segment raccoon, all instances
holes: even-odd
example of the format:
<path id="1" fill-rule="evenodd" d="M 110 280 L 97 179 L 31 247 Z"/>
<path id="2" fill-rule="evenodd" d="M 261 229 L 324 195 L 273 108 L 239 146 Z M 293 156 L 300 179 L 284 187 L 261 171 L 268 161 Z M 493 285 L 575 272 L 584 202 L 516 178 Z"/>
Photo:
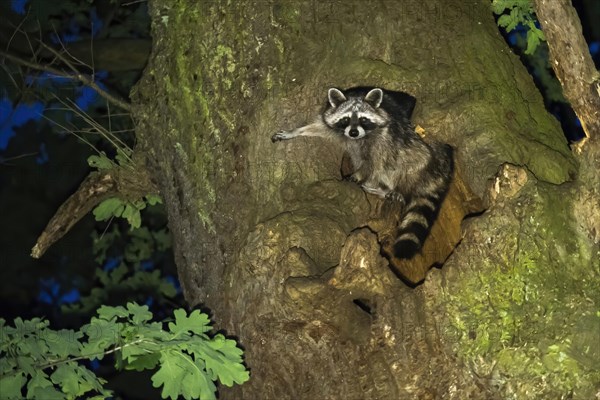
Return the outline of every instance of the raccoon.
<path id="1" fill-rule="evenodd" d="M 410 119 L 416 102 L 415 98 L 406 93 L 370 87 L 357 87 L 344 90 L 334 88 L 328 89 L 328 101 L 323 112 L 311 124 L 297 128 L 290 132 L 282 131 L 272 136 L 272 142 L 304 136 L 321 137 L 336 141 L 345 149 L 355 170 L 348 178 L 359 184 L 367 192 L 398 203 L 402 208 L 402 216 L 394 244 L 394 255 L 399 258 L 409 259 L 419 252 L 432 226 L 449 186 L 453 170 L 452 147 L 441 143 L 426 144 L 415 131 Z"/>

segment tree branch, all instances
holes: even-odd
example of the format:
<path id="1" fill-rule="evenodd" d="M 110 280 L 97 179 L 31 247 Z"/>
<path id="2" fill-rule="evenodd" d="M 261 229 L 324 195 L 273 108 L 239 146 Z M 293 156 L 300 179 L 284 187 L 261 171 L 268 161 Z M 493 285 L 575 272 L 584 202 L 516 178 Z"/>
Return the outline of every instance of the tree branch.
<path id="1" fill-rule="evenodd" d="M 69 197 L 59 208 L 49 222 L 44 230 L 40 235 L 31 251 L 31 256 L 37 259 L 41 257 L 49 247 L 61 238 L 84 216 L 102 201 L 118 193 L 117 184 L 112 169 L 107 172 L 101 173 L 98 172 L 90 174 L 83 182 L 74 194 Z"/>
<path id="2" fill-rule="evenodd" d="M 103 200 L 116 196 L 127 199 L 138 199 L 145 195 L 159 192 L 151 180 L 147 171 L 140 162 L 132 168 L 117 167 L 107 170 L 93 172 L 84 180 L 75 193 L 68 198 L 58 209 L 38 238 L 31 252 L 33 258 L 40 258 L 47 250 L 53 244 L 65 235 L 75 224 Z"/>
<path id="3" fill-rule="evenodd" d="M 95 90 L 98 94 L 110 102 L 131 113 L 131 105 L 124 100 L 107 92 L 101 88 L 91 79 L 80 72 L 59 53 L 47 45 L 42 45 L 49 50 L 70 68 L 74 71 L 72 74 L 63 71 L 52 67 L 25 60 L 19 57 L 0 50 L 0 56 L 17 64 L 33 69 L 50 73 L 59 76 L 79 80 L 79 81 Z"/>
<path id="4" fill-rule="evenodd" d="M 587 138 L 598 138 L 600 134 L 600 79 L 588 49 L 576 11 L 572 6 L 570 0 L 534 0 L 537 16 L 545 34 L 550 51 L 550 62 L 561 84 L 566 98 L 571 104 L 581 123 Z"/>

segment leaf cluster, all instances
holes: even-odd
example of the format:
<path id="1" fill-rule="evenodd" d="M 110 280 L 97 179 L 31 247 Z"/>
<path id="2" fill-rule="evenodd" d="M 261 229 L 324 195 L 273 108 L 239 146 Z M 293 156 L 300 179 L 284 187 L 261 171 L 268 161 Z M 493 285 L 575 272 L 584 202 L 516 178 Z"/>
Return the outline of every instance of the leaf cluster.
<path id="1" fill-rule="evenodd" d="M 96 221 L 105 221 L 115 217 L 121 217 L 126 219 L 132 229 L 140 228 L 141 224 L 141 210 L 145 209 L 148 205 L 153 205 L 163 202 L 157 195 L 149 194 L 140 199 L 136 200 L 123 199 L 118 197 L 112 197 L 102 202 L 92 211 Z"/>
<path id="2" fill-rule="evenodd" d="M 111 169 L 118 166 L 124 166 L 132 168 L 133 164 L 131 160 L 131 156 L 133 152 L 133 150 L 127 146 L 119 144 L 115 144 L 116 152 L 115 159 L 113 160 L 108 157 L 104 151 L 100 151 L 98 155 L 91 155 L 88 159 L 88 163 L 92 168 L 96 168 L 100 170 L 106 170 Z M 105 132 L 101 132 L 105 138 L 106 137 Z M 108 141 L 112 138 L 108 137 Z"/>
<path id="3" fill-rule="evenodd" d="M 162 387 L 162 398 L 177 399 L 180 395 L 187 399 L 216 399 L 216 380 L 227 386 L 244 383 L 250 377 L 242 362 L 243 351 L 237 347 L 236 342 L 218 334 L 211 337 L 207 333 L 212 329 L 208 316 L 196 310 L 189 314 L 181 308 L 174 312 L 175 319 L 164 328 L 164 322 L 150 322 L 153 316 L 147 306 L 129 302 L 126 307 L 101 306 L 96 316 L 79 330 L 50 330 L 48 322 L 37 318 L 27 321 L 17 318 L 12 326 L 7 326 L 4 319 L 0 319 L 2 338 L 0 346 L 0 385 L 4 399 L 38 398 L 49 399 L 72 399 L 85 396 L 96 399 L 104 399 L 111 396 L 111 392 L 103 388 L 104 381 L 80 363 L 85 360 L 101 359 L 109 354 L 114 354 L 117 368 L 136 370 L 157 369 L 152 378 L 153 385 L 158 388 Z"/>
<path id="4" fill-rule="evenodd" d="M 153 304 L 167 305 L 171 309 L 175 303 L 175 297 L 178 293 L 177 282 L 169 277 L 168 272 L 172 266 L 171 237 L 166 227 L 155 229 L 144 226 L 134 229 L 129 229 L 123 224 L 112 224 L 110 228 L 101 232 L 93 231 L 92 236 L 94 259 L 101 267 L 97 268 L 95 274 L 97 284 L 90 291 L 88 295 L 84 296 L 76 303 L 62 306 L 62 312 L 91 315 L 101 304 L 112 305 L 121 304 L 127 301 L 138 301 L 143 303 L 150 299 Z M 164 226 L 162 208 L 153 208 L 149 214 L 145 214 L 145 224 Z"/>
<path id="5" fill-rule="evenodd" d="M 100 305 L 109 303 L 111 299 L 124 297 L 129 298 L 151 297 L 163 303 L 164 299 L 173 299 L 177 294 L 177 290 L 174 284 L 163 277 L 158 269 L 151 271 L 137 270 L 131 274 L 128 267 L 122 262 L 118 267 L 111 271 L 106 271 L 101 268 L 96 269 L 96 275 L 100 285 L 91 289 L 89 295 L 82 297 L 78 303 L 63 305 L 62 310 L 68 313 L 88 314 L 99 307 Z"/>
<path id="6" fill-rule="evenodd" d="M 83 355 L 85 343 L 83 339 L 85 335 L 82 331 L 66 330 L 52 330 L 48 328 L 50 322 L 36 318 L 29 320 L 24 320 L 17 318 L 14 322 L 14 326 L 5 326 L 5 320 L 0 319 L 0 327 L 2 334 L 2 340 L 0 346 L 0 385 L 3 399 L 20 399 L 24 397 L 32 399 L 72 399 L 95 392 L 97 399 L 109 397 L 111 392 L 103 388 L 104 380 L 98 377 L 91 371 L 76 361 Z"/>
<path id="7" fill-rule="evenodd" d="M 111 229 L 107 230 L 101 234 L 95 231 L 92 235 L 95 260 L 98 264 L 103 264 L 109 255 L 117 251 L 118 254 L 123 254 L 125 261 L 137 268 L 139 267 L 141 262 L 149 259 L 157 253 L 164 252 L 171 248 L 171 237 L 166 228 L 158 229 L 150 229 L 145 226 L 126 232 L 124 236 L 117 225 L 113 225 Z"/>
<path id="8" fill-rule="evenodd" d="M 133 200 L 116 197 L 112 197 L 102 202 L 92 211 L 96 221 L 104 221 L 116 217 L 126 218 L 132 230 L 141 227 L 141 216 L 140 211 L 146 208 L 147 205 L 151 205 L 161 204 L 163 200 L 157 195 L 153 194 L 149 194 L 139 199 Z M 99 152 L 98 155 L 93 155 L 88 158 L 88 164 L 92 167 L 101 170 L 107 170 L 117 167 L 134 168 L 131 160 L 132 150 L 128 147 L 112 141 L 116 149 L 115 159 L 111 160 L 104 152 Z M 110 139 L 109 133 L 105 131 L 105 138 Z"/>
<path id="9" fill-rule="evenodd" d="M 520 25 L 527 27 L 527 46 L 525 50 L 525 54 L 530 55 L 534 53 L 541 41 L 545 41 L 545 36 L 543 32 L 536 24 L 537 21 L 534 15 L 534 9 L 531 0 L 492 0 L 492 10 L 495 14 L 500 16 L 496 24 L 510 32 Z"/>

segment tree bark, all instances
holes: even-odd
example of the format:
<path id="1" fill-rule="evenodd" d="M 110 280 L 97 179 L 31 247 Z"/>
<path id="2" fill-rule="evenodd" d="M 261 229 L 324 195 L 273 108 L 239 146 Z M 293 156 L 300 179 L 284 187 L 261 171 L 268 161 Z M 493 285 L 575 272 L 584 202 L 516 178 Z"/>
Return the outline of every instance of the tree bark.
<path id="1" fill-rule="evenodd" d="M 584 350 L 593 340 L 595 300 L 588 302 L 597 278 L 598 245 L 570 218 L 573 183 L 577 168 L 557 122 L 548 115 L 529 75 L 499 35 L 487 1 L 447 3 L 441 0 L 350 2 L 345 1 L 199 2 L 181 0 L 166 6 L 161 2 L 150 2 L 154 43 L 149 64 L 133 95 L 140 150 L 145 152 L 167 209 L 180 280 L 188 303 L 211 308 L 216 326 L 241 340 L 252 379 L 240 387 L 221 389 L 222 399 L 433 399 L 556 398 L 568 394 L 580 399 L 594 391 L 593 363 L 599 354 Z M 431 138 L 452 144 L 465 182 L 486 204 L 489 210 L 465 223 L 463 240 L 442 268 L 432 270 L 423 285 L 408 288 L 389 268 L 370 222 L 379 211 L 358 186 L 340 180 L 341 151 L 330 144 L 311 139 L 272 144 L 269 137 L 278 130 L 296 127 L 318 115 L 329 86 L 348 87 L 361 84 L 409 92 L 420 101 L 414 119 Z"/>
<path id="2" fill-rule="evenodd" d="M 600 137 L 600 75 L 596 69 L 583 34 L 581 25 L 576 11 L 572 6 L 570 0 L 535 0 L 535 9 L 550 49 L 550 63 L 560 82 L 565 96 L 578 116 L 587 137 Z"/>

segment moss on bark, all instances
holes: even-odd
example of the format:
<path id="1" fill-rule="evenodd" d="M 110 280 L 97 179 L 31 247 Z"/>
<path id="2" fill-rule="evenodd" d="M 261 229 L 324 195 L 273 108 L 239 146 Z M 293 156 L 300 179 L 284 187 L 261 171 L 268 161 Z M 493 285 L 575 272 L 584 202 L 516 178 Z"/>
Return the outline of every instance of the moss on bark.
<path id="1" fill-rule="evenodd" d="M 434 286 L 441 285 L 444 290 L 431 300 L 440 310 L 439 316 L 447 321 L 443 326 L 452 348 L 469 368 L 502 389 L 507 396 L 518 399 L 559 398 L 566 396 L 576 399 L 592 398 L 600 381 L 600 374 L 594 364 L 600 357 L 596 343 L 599 330 L 597 283 L 600 277 L 600 254 L 598 246 L 590 243 L 589 238 L 577 231 L 572 209 L 573 185 L 556 186 L 537 182 L 531 181 L 522 189 L 511 195 L 501 194 L 487 213 L 471 223 L 459 253 L 441 272 L 437 271 L 431 278 Z"/>

